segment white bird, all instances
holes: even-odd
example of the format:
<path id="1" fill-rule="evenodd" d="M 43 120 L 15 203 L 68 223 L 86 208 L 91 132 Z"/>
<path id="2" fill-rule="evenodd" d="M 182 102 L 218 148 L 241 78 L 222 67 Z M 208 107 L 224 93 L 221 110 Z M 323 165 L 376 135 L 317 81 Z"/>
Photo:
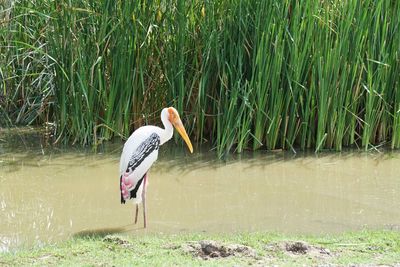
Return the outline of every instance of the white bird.
<path id="1" fill-rule="evenodd" d="M 146 189 L 148 176 L 148 172 L 153 163 L 157 160 L 158 154 L 159 146 L 171 139 L 173 135 L 173 126 L 175 127 L 186 143 L 191 153 L 193 153 L 193 149 L 192 145 L 176 109 L 172 107 L 162 109 L 161 116 L 161 120 L 165 128 L 163 129 L 159 127 L 150 125 L 144 126 L 139 128 L 133 132 L 124 145 L 120 161 L 120 180 L 121 204 L 132 198 L 136 205 L 135 222 L 137 224 L 138 210 L 138 204 L 142 202 L 143 206 L 144 228 L 146 228 L 147 219 L 146 216 Z"/>

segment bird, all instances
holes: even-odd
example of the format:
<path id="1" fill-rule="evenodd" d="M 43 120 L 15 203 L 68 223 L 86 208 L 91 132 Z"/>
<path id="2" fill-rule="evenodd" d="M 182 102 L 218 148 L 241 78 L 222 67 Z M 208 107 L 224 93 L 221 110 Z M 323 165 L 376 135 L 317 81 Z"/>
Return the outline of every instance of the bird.
<path id="1" fill-rule="evenodd" d="M 147 225 L 146 208 L 146 190 L 148 178 L 148 173 L 150 168 L 157 159 L 159 147 L 171 139 L 175 128 L 184 140 L 190 152 L 193 153 L 193 147 L 181 120 L 177 110 L 173 107 L 162 108 L 161 115 L 161 120 L 165 129 L 152 125 L 148 125 L 140 127 L 133 132 L 125 143 L 122 152 L 120 159 L 120 182 L 121 204 L 126 204 L 124 203 L 132 198 L 135 205 L 136 203 L 135 224 L 137 223 L 138 216 L 139 204 L 142 203 L 143 209 L 144 229 Z"/>

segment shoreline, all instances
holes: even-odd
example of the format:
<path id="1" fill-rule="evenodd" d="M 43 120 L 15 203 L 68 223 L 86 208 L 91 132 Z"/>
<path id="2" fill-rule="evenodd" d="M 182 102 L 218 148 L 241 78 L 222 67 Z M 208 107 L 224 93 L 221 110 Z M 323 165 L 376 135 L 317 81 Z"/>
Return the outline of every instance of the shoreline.
<path id="1" fill-rule="evenodd" d="M 322 266 L 373 266 L 377 265 L 400 266 L 400 231 L 388 230 L 363 230 L 339 234 L 319 235 L 288 235 L 280 233 L 270 233 L 266 232 L 252 233 L 218 234 L 152 234 L 140 236 L 124 235 L 104 235 L 75 237 L 61 243 L 32 248 L 26 248 L 12 252 L 0 253 L 0 266 L 30 266 L 34 265 L 45 266 L 177 266 L 242 266 L 246 265 L 265 266 L 275 265 L 280 266 L 307 265 Z"/>

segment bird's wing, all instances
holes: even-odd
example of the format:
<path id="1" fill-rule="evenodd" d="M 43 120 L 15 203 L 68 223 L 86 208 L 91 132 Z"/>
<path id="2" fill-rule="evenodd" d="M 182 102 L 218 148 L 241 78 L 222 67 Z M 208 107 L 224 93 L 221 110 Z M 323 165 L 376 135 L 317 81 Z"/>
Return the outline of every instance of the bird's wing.
<path id="1" fill-rule="evenodd" d="M 124 174 L 132 157 L 143 143 L 144 142 L 153 134 L 157 134 L 157 127 L 151 126 L 142 126 L 133 132 L 124 145 L 120 160 L 120 175 Z"/>
<path id="2" fill-rule="evenodd" d="M 132 154 L 124 173 L 128 173 L 130 177 L 130 175 L 142 166 L 147 166 L 149 167 L 146 169 L 146 173 L 151 164 L 158 158 L 156 158 L 150 162 L 149 163 L 148 159 L 152 158 L 151 156 L 153 152 L 158 151 L 160 143 L 160 137 L 156 133 L 152 133 L 150 136 L 140 143 L 140 144 Z"/>
<path id="3" fill-rule="evenodd" d="M 127 179 L 130 185 L 129 191 L 135 191 L 131 196 L 135 197 L 138 189 L 143 179 L 143 177 L 147 172 L 151 166 L 157 159 L 158 155 L 158 151 L 160 144 L 160 139 L 159 135 L 155 133 L 151 133 L 148 137 L 141 141 L 139 145 L 131 152 L 129 160 L 126 166 L 122 166 L 123 170 L 120 179 L 122 183 L 122 178 Z M 122 193 L 121 191 L 121 202 L 122 200 Z M 125 148 L 124 151 L 125 154 Z"/>

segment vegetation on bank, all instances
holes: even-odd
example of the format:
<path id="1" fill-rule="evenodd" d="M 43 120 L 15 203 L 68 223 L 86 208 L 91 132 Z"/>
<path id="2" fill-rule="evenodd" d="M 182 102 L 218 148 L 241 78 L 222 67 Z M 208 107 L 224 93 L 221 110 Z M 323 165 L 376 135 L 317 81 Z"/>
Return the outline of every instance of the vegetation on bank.
<path id="1" fill-rule="evenodd" d="M 204 1 L 165 0 L 145 1 L 107 1 L 87 0 L 67 1 L 9 0 L 10 8 L 0 8 L 0 125 L 46 125 L 54 134 L 55 141 L 69 141 L 82 144 L 93 144 L 117 136 L 127 136 L 134 129 L 146 123 L 160 124 L 159 114 L 162 107 L 173 105 L 180 111 L 192 139 L 200 143 L 209 142 L 221 155 L 228 151 L 259 148 L 276 149 L 341 149 L 346 146 L 358 146 L 364 149 L 383 144 L 390 144 L 392 148 L 400 148 L 400 1 L 382 0 L 349 1 L 245 0 Z"/>
<path id="2" fill-rule="evenodd" d="M 364 231 L 333 236 L 286 236 L 275 234 L 260 233 L 220 235 L 202 234 L 161 235 L 129 236 L 84 237 L 72 239 L 57 245 L 46 245 L 40 248 L 0 254 L 0 265 L 27 266 L 159 266 L 236 266 L 240 265 L 283 266 L 308 266 L 327 265 L 332 264 L 336 266 L 363 265 L 373 266 L 382 265 L 394 265 L 400 263 L 400 233 L 392 231 Z"/>

